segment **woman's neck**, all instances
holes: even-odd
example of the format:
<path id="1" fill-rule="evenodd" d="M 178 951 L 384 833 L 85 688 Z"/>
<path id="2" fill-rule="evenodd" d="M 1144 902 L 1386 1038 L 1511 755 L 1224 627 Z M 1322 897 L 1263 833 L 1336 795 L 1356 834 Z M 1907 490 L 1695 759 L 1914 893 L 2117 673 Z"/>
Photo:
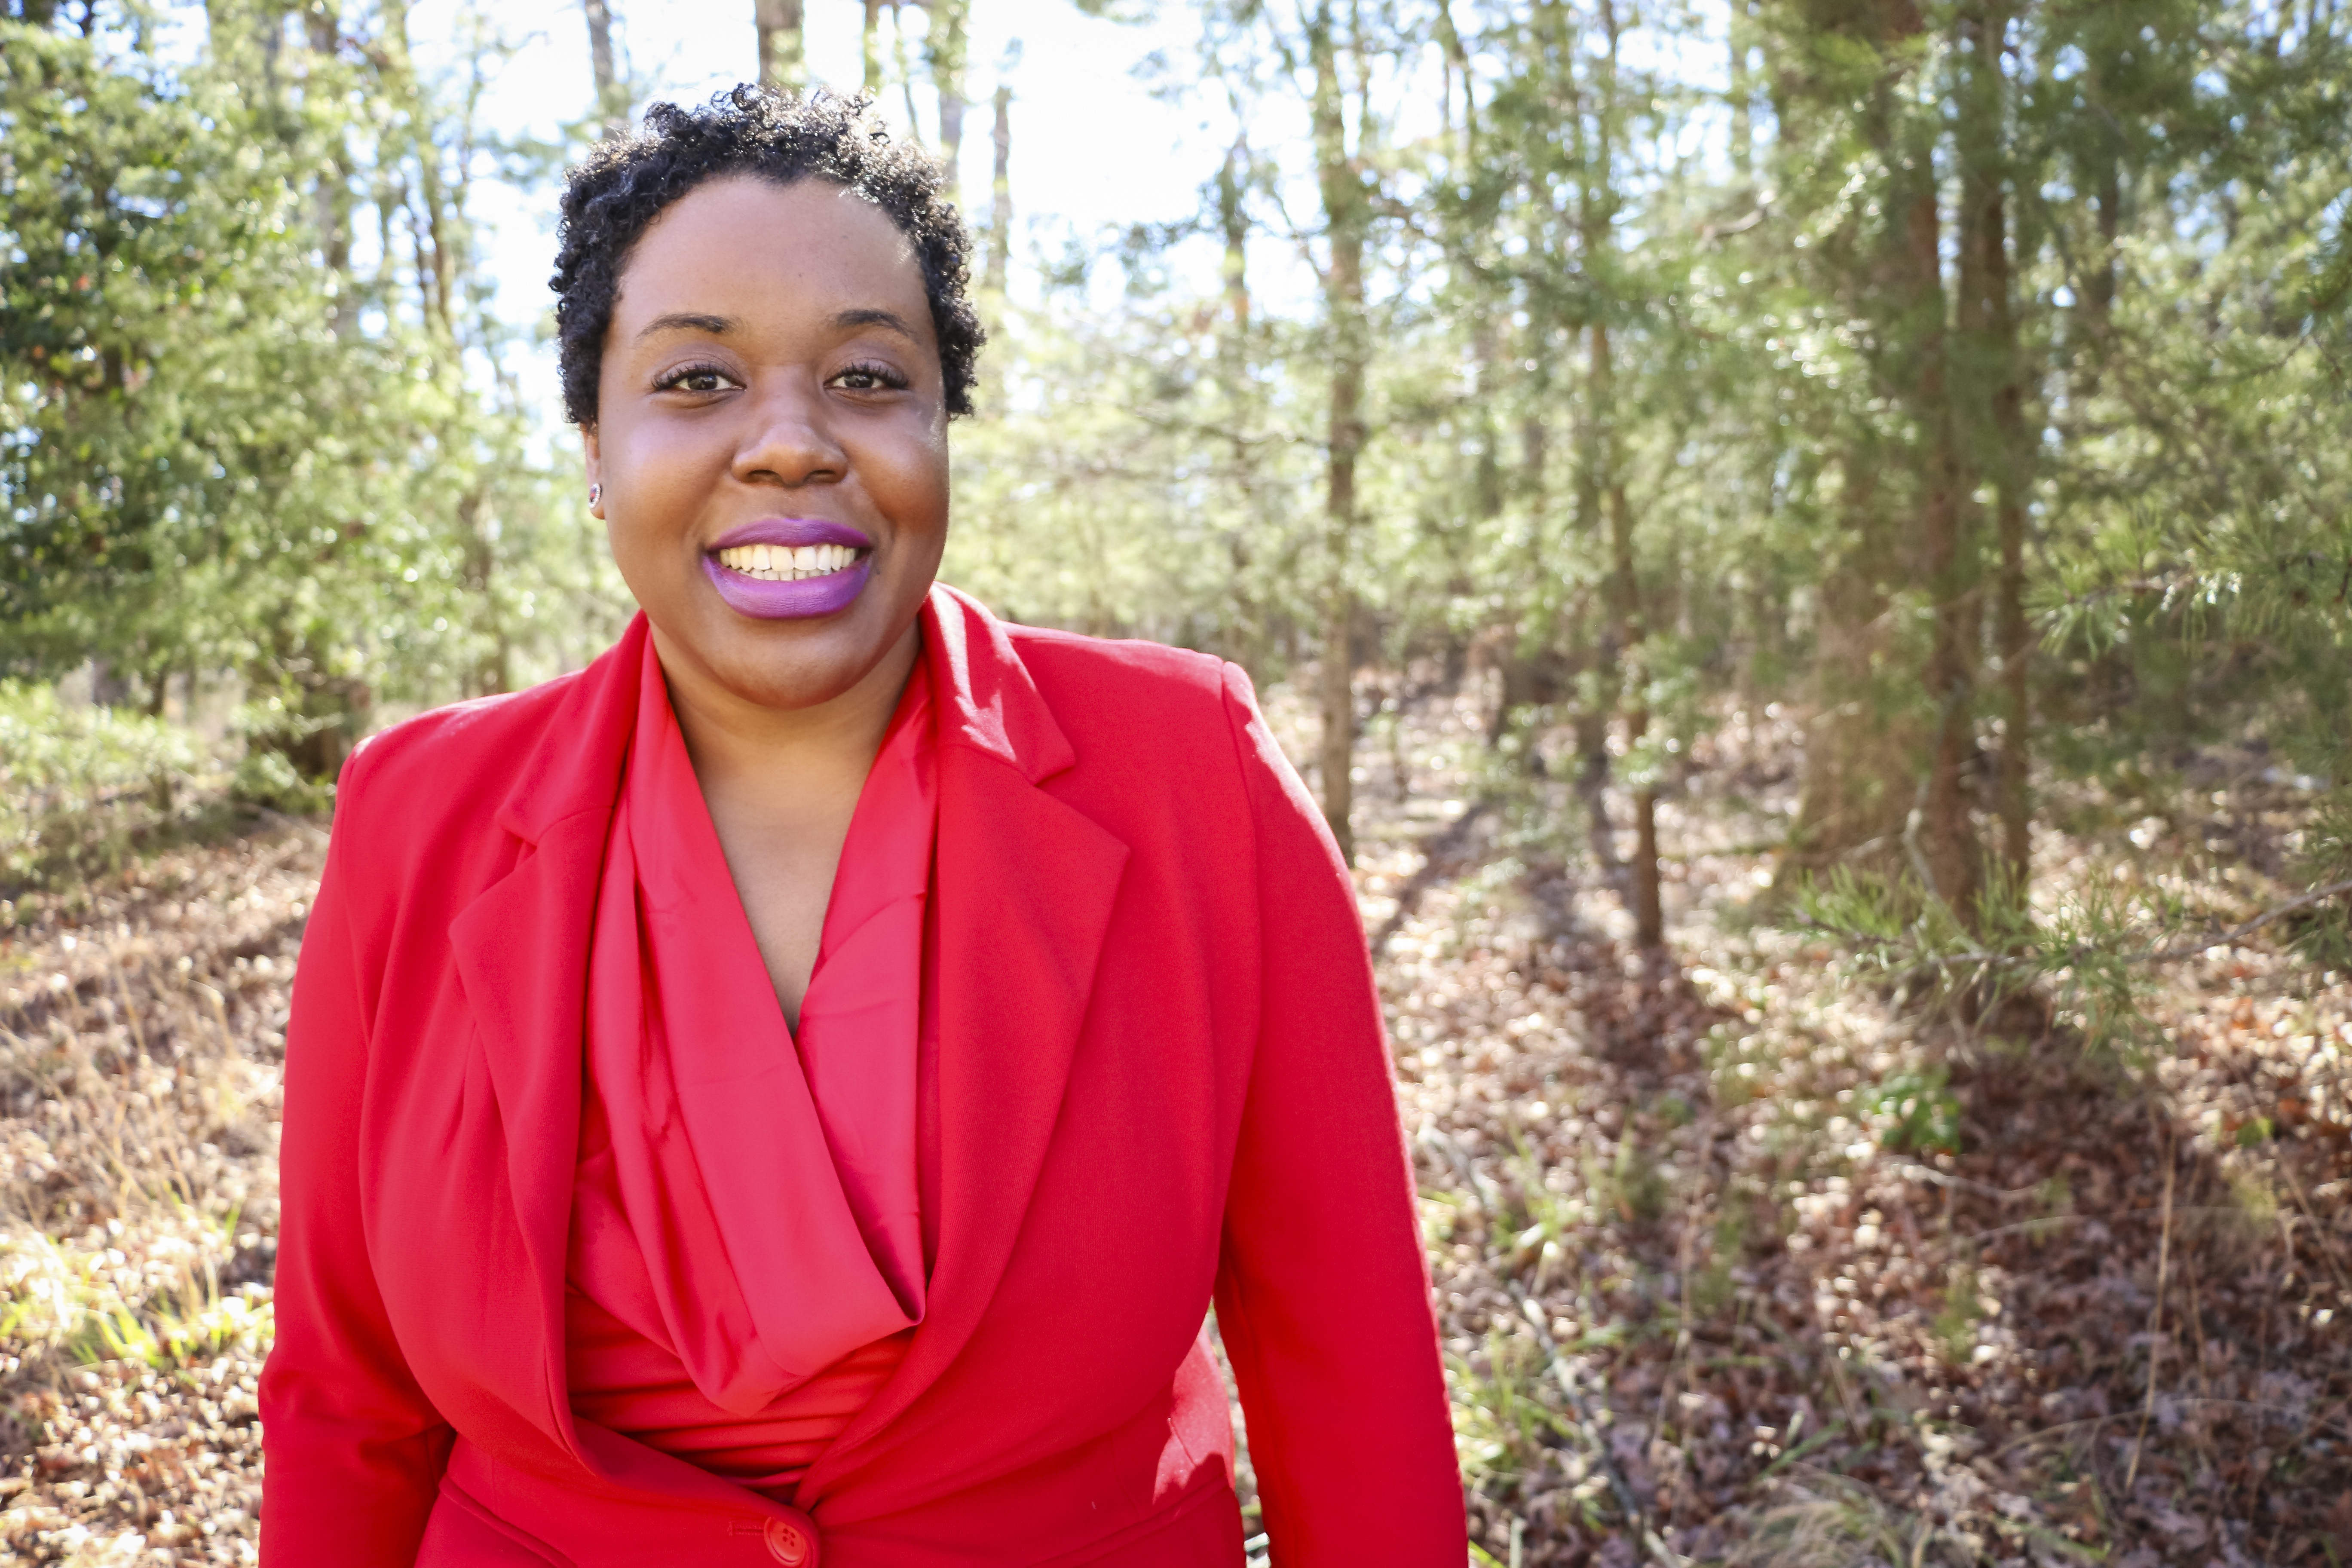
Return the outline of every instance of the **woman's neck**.
<path id="1" fill-rule="evenodd" d="M 919 631 L 911 625 L 888 655 L 854 686 L 833 699 L 801 710 L 774 710 L 742 699 L 666 648 L 657 630 L 654 641 L 688 752 L 731 877 L 788 1023 L 796 1030 L 801 1003 L 814 970 L 835 875 L 856 805 L 919 651 Z"/>
<path id="2" fill-rule="evenodd" d="M 766 707 L 729 689 L 689 659 L 677 657 L 656 628 L 652 637 L 688 754 L 706 794 L 748 788 L 756 795 L 773 798 L 775 808 L 789 811 L 792 799 L 823 792 L 826 784 L 848 779 L 853 798 L 871 765 L 919 652 L 919 627 L 912 625 L 889 652 L 855 685 L 832 699 L 797 710 Z"/>

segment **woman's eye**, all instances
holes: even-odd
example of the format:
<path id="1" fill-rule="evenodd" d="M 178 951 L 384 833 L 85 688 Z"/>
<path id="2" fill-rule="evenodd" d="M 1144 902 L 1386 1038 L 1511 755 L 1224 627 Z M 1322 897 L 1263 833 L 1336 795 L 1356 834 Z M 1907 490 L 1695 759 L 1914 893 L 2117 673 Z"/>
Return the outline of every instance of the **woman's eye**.
<path id="1" fill-rule="evenodd" d="M 906 385 L 905 379 L 883 365 L 860 364 L 848 367 L 833 377 L 833 384 L 844 390 L 865 392 L 901 389 Z"/>
<path id="2" fill-rule="evenodd" d="M 656 390 L 678 390 L 698 394 L 714 393 L 733 384 L 731 380 L 724 372 L 712 367 L 685 367 L 662 378 L 656 384 Z"/>

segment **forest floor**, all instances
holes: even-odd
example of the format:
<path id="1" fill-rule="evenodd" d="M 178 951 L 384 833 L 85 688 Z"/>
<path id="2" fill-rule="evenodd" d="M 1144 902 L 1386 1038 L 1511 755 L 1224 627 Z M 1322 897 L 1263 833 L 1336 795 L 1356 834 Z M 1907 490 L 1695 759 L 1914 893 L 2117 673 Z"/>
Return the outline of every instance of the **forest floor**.
<path id="1" fill-rule="evenodd" d="M 2140 1051 L 2086 1052 L 2059 1022 L 2005 1039 L 1906 1005 L 1842 970 L 1828 946 L 1757 914 L 1793 800 L 1798 735 L 1778 717 L 1730 715 L 1662 807 L 1671 941 L 1647 955 L 1546 786 L 1496 773 L 1475 700 L 1432 695 L 1376 723 L 1362 751 L 1359 884 L 1394 1040 L 1403 1122 L 1413 1145 L 1477 1547 L 1497 1563 L 2055 1564 L 2336 1564 L 2352 1554 L 2352 982 L 2310 973 L 2259 940 L 2170 965 L 2148 1002 Z M 320 826 L 278 819 L 227 842 L 162 851 L 102 881 L 0 905 L 0 1561 L 86 1563 L 253 1562 L 260 1462 L 254 1383 L 269 1339 L 276 1131 L 289 980 L 324 846 Z M 2184 772 L 2169 808 L 2077 789 L 2036 847 L 2042 885 L 2198 879 L 2218 909 L 2263 906 L 2299 799 L 2254 764 L 2204 760 Z M 1312 736 L 1302 711 L 1277 694 L 1268 709 L 1286 742 Z"/>

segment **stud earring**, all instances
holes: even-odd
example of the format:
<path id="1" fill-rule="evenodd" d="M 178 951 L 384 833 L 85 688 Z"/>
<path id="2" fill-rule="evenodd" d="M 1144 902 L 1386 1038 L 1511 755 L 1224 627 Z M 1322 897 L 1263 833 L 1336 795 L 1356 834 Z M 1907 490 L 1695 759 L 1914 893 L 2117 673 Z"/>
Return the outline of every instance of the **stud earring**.
<path id="1" fill-rule="evenodd" d="M 601 484 L 592 484 L 589 489 L 588 496 L 589 504 L 593 507 L 598 503 L 601 497 Z"/>

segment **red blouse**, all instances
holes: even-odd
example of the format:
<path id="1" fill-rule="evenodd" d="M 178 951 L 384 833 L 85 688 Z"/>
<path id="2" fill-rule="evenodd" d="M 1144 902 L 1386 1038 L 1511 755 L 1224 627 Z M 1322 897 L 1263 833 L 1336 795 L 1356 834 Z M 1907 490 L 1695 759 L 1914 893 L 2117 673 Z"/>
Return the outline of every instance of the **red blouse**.
<path id="1" fill-rule="evenodd" d="M 919 662 L 860 796 L 840 859 L 796 1040 L 782 1014 L 699 790 L 650 639 L 645 641 L 636 724 L 609 840 L 592 940 L 586 1089 L 567 1273 L 565 1334 L 570 1399 L 575 1414 L 787 1500 L 806 1468 L 897 1371 L 926 1305 L 916 1130 L 923 933 L 938 811 L 929 681 Z"/>

